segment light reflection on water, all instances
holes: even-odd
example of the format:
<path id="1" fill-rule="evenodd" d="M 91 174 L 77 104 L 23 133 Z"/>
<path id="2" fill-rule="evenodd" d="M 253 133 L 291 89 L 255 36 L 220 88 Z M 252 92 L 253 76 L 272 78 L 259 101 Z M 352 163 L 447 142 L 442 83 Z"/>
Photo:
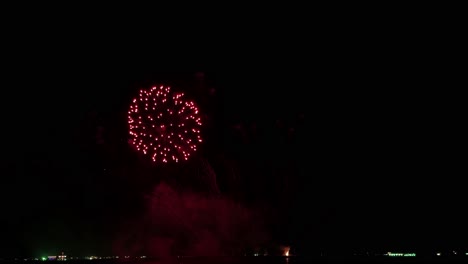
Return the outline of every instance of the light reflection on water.
<path id="1" fill-rule="evenodd" d="M 228 257 L 184 257 L 177 259 L 154 261 L 153 260 L 141 262 L 135 262 L 135 263 L 158 264 L 221 264 L 269 264 L 281 264 L 310 263 L 310 261 L 305 261 L 298 259 L 294 257 L 267 257 L 259 256 L 257 257 L 234 257 L 236 258 Z"/>
<path id="2" fill-rule="evenodd" d="M 295 257 L 267 257 L 260 256 L 256 257 L 250 257 L 228 258 L 229 257 L 223 258 L 183 258 L 176 264 L 202 264 L 200 263 L 207 264 L 224 263 L 231 264 L 241 264 L 239 263 L 248 264 L 253 264 L 257 263 L 262 264 L 281 264 L 310 263 L 310 261 L 306 261 Z"/>
<path id="3" fill-rule="evenodd" d="M 227 257 L 203 258 L 198 257 L 188 258 L 182 258 L 174 262 L 170 261 L 146 261 L 143 263 L 154 264 L 242 264 L 284 264 L 321 263 L 364 263 L 383 263 L 387 264 L 410 263 L 428 263 L 424 261 L 416 259 L 392 259 L 384 258 L 374 259 L 370 258 L 362 259 L 338 259 L 340 258 L 332 259 L 305 259 L 293 256 L 294 257 L 264 257 L 260 256 L 258 257 L 247 257 L 231 258 Z M 442 261 L 431 260 L 429 263 L 446 263 Z"/>

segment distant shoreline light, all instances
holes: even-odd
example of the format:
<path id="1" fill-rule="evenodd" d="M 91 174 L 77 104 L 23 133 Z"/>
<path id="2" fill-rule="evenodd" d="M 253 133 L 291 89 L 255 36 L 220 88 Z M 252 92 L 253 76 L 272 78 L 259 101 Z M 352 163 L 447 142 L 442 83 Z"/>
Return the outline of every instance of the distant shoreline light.
<path id="1" fill-rule="evenodd" d="M 416 257 L 416 253 L 401 253 L 387 252 L 386 256 L 395 257 Z"/>

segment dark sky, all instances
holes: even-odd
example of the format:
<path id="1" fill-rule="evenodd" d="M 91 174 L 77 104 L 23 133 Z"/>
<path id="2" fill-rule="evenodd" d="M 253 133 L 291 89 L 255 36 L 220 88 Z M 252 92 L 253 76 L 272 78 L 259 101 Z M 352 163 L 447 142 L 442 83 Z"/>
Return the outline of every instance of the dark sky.
<path id="1" fill-rule="evenodd" d="M 138 89 L 161 83 L 166 83 L 185 91 L 198 102 L 209 119 L 204 132 L 206 141 L 199 153 L 215 167 L 222 192 L 235 196 L 248 205 L 260 203 L 280 210 L 278 219 L 269 223 L 274 240 L 304 248 L 423 248 L 454 245 L 462 247 L 467 233 L 464 205 L 464 167 L 462 161 L 464 131 L 460 97 L 447 91 L 439 78 L 417 66 L 428 57 L 393 45 L 340 44 L 339 40 L 302 47 L 275 45 L 271 49 L 259 44 L 238 56 L 229 52 L 208 55 L 197 48 L 167 51 L 164 47 L 107 47 L 111 40 L 96 45 L 56 47 L 46 44 L 9 53 L 8 68 L 3 79 L 3 143 L 0 231 L 0 255 L 38 255 L 61 250 L 77 254 L 108 254 L 117 228 L 142 209 L 140 198 L 146 190 L 141 186 L 156 181 L 161 169 L 148 164 L 127 146 L 126 113 L 129 101 Z M 225 161 L 232 162 L 245 180 L 240 189 L 233 194 L 223 172 Z M 194 74 L 199 71 L 205 72 L 204 87 L 199 88 Z"/>

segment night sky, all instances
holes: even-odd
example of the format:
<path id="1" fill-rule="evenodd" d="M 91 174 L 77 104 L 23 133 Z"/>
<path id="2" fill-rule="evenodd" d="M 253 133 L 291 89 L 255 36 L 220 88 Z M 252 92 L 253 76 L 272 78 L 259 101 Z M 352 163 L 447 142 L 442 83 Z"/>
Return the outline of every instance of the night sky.
<path id="1" fill-rule="evenodd" d="M 223 55 L 203 52 L 195 48 L 168 51 L 164 48 L 106 47 L 111 41 L 81 48 L 58 48 L 51 44 L 13 52 L 3 79 L 2 177 L 0 205 L 0 256 L 37 256 L 65 251 L 70 255 L 111 254 L 113 243 L 128 223 L 146 212 L 143 199 L 157 183 L 164 180 L 183 188 L 204 192 L 207 188 L 204 183 L 186 173 L 203 160 L 209 162 L 214 169 L 221 194 L 248 207 L 260 206 L 266 210 L 265 224 L 272 243 L 292 245 L 300 249 L 376 249 L 466 247 L 465 177 L 466 171 L 462 157 L 465 131 L 459 96 L 446 91 L 439 78 L 416 66 L 427 56 L 387 47 L 325 43 L 312 47 L 286 48 L 280 44 L 269 48 L 259 44 L 238 56 L 224 50 Z M 126 115 L 128 105 L 139 89 L 165 84 L 185 92 L 198 103 L 207 120 L 203 130 L 204 142 L 195 159 L 183 165 L 157 167 L 128 146 Z M 229 170 L 235 170 L 239 179 L 234 185 Z M 74 38 L 62 40 L 69 43 Z"/>

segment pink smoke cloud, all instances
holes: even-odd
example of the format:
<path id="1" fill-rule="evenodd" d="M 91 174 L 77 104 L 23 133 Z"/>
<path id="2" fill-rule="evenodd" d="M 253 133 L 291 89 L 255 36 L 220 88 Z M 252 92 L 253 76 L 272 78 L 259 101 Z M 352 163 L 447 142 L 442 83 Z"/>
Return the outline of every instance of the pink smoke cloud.
<path id="1" fill-rule="evenodd" d="M 180 255 L 212 256 L 221 255 L 241 255 L 246 248 L 257 247 L 268 240 L 268 235 L 263 225 L 262 217 L 254 210 L 248 208 L 235 201 L 219 196 L 210 196 L 192 192 L 179 192 L 167 184 L 161 183 L 155 187 L 153 193 L 147 197 L 147 209 L 145 215 L 128 226 L 116 241 L 114 247 L 116 253 L 133 255 L 140 254 L 161 257 Z"/>

